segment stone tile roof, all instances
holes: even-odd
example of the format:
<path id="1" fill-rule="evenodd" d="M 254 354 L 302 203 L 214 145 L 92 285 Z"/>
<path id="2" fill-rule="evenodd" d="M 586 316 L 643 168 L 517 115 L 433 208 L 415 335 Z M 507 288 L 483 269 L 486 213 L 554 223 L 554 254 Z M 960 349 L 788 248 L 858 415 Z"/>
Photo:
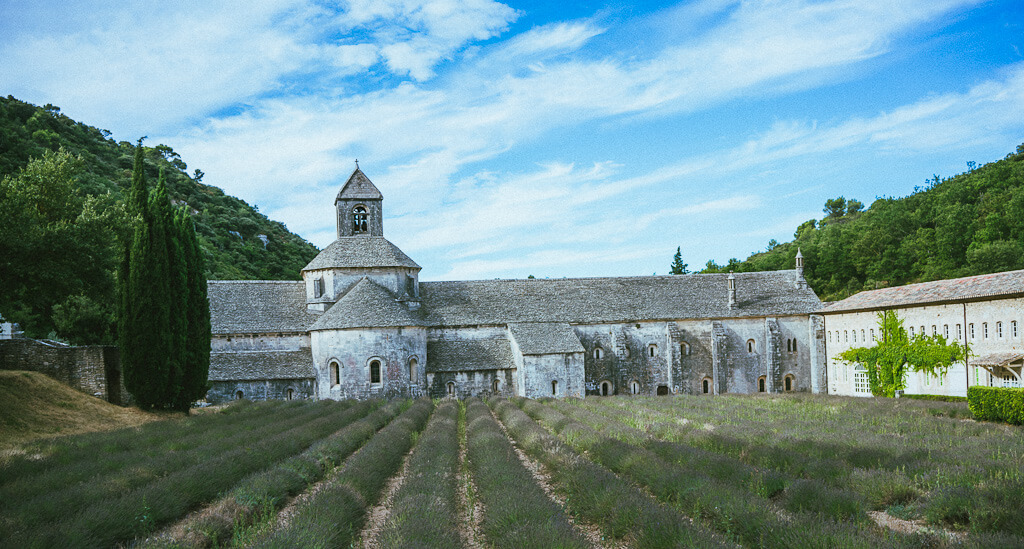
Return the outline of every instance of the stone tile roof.
<path id="1" fill-rule="evenodd" d="M 311 351 L 307 348 L 296 351 L 247 351 L 213 352 L 210 356 L 209 380 L 214 381 L 290 379 L 307 379 L 316 377 Z"/>
<path id="2" fill-rule="evenodd" d="M 400 303 L 390 291 L 371 280 L 365 277 L 356 283 L 310 327 L 310 331 L 353 328 L 424 326 L 421 314 L 417 311 L 410 311 L 404 303 Z"/>
<path id="3" fill-rule="evenodd" d="M 336 202 L 345 199 L 371 199 L 382 200 L 383 197 L 379 191 L 363 172 L 357 167 L 343 186 L 336 198 Z"/>
<path id="4" fill-rule="evenodd" d="M 970 364 L 976 366 L 1007 366 L 1015 362 L 1024 361 L 1024 353 L 1011 351 L 1007 352 L 999 352 L 983 354 L 969 359 Z"/>
<path id="5" fill-rule="evenodd" d="M 861 292 L 841 301 L 831 303 L 821 311 L 826 314 L 851 311 L 881 309 L 896 307 L 955 301 L 964 301 L 994 297 L 1024 295 L 1024 269 L 962 278 L 921 283 Z"/>
<path id="6" fill-rule="evenodd" d="M 574 329 L 568 323 L 514 323 L 509 325 L 513 337 L 523 355 L 559 354 L 564 353 L 581 353 L 585 351 Z"/>
<path id="7" fill-rule="evenodd" d="M 363 235 L 340 237 L 323 250 L 308 264 L 301 270 L 305 271 L 334 268 L 406 267 L 416 269 L 421 269 L 418 265 L 395 245 L 383 237 Z"/>
<path id="8" fill-rule="evenodd" d="M 427 340 L 427 372 L 509 369 L 515 368 L 512 350 L 509 341 L 504 338 L 491 339 L 439 340 Z"/>
<path id="9" fill-rule="evenodd" d="M 208 281 L 208 297 L 210 304 L 212 334 L 295 332 L 306 332 L 316 319 L 316 315 L 307 311 L 304 282 L 300 281 Z"/>
<path id="10" fill-rule="evenodd" d="M 428 324 L 432 326 L 451 326 L 529 322 L 602 323 L 654 320 L 780 316 L 812 313 L 820 309 L 820 300 L 809 287 L 797 288 L 796 270 L 736 274 L 737 306 L 731 310 L 728 306 L 727 273 L 639 277 L 426 282 L 420 284 L 422 302 Z"/>

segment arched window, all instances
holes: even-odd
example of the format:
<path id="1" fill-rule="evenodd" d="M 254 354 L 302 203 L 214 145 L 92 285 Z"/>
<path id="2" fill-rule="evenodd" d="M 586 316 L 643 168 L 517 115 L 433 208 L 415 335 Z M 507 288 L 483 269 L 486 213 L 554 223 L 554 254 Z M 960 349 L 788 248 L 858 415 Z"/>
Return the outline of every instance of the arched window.
<path id="1" fill-rule="evenodd" d="M 640 393 L 640 386 L 638 382 L 634 380 L 630 384 L 631 389 L 631 393 L 635 395 Z"/>
<path id="2" fill-rule="evenodd" d="M 359 233 L 366 232 L 368 228 L 367 222 L 368 216 L 365 206 L 361 205 L 358 205 L 353 208 L 352 214 L 353 228 L 353 233 Z"/>
<path id="3" fill-rule="evenodd" d="M 766 377 L 761 375 L 758 379 L 758 392 L 762 393 L 766 392 Z"/>
<path id="4" fill-rule="evenodd" d="M 379 360 L 372 360 L 369 365 L 370 383 L 377 384 L 381 383 L 381 364 Z"/>
<path id="5" fill-rule="evenodd" d="M 622 355 L 623 359 L 629 359 L 630 357 L 630 350 L 628 346 L 624 346 L 622 349 Z"/>
<path id="6" fill-rule="evenodd" d="M 329 365 L 330 377 L 330 383 L 331 387 L 338 386 L 340 382 L 340 373 L 339 364 L 333 360 Z"/>
<path id="7" fill-rule="evenodd" d="M 857 341 L 857 332 L 856 330 L 852 330 L 853 334 L 853 338 L 852 339 L 855 344 Z"/>
<path id="8" fill-rule="evenodd" d="M 912 326 L 910 326 L 908 330 L 908 334 L 910 338 L 913 338 L 914 336 L 914 327 Z"/>
<path id="9" fill-rule="evenodd" d="M 794 376 L 790 374 L 785 376 L 784 381 L 784 388 L 786 392 L 795 390 L 795 380 Z"/>
<path id="10" fill-rule="evenodd" d="M 876 340 L 874 329 L 872 329 L 874 328 L 870 329 L 870 337 L 872 342 L 875 342 Z"/>
<path id="11" fill-rule="evenodd" d="M 286 398 L 288 401 L 293 400 L 294 392 L 293 388 L 289 388 L 287 389 Z"/>
<path id="12" fill-rule="evenodd" d="M 988 324 L 989 323 L 986 322 L 982 323 L 982 328 L 983 338 L 986 339 L 988 338 Z"/>
<path id="13" fill-rule="evenodd" d="M 1001 321 L 1000 321 L 996 323 L 996 334 L 998 338 L 1002 338 L 1003 336 L 1003 326 Z"/>
<path id="14" fill-rule="evenodd" d="M 756 346 L 755 340 L 751 339 L 747 341 L 747 347 L 748 353 L 753 354 L 755 351 L 755 344 Z"/>
<path id="15" fill-rule="evenodd" d="M 649 344 L 648 347 L 648 356 L 651 358 L 655 357 L 657 353 L 657 345 L 655 344 Z"/>
<path id="16" fill-rule="evenodd" d="M 417 383 L 417 369 L 418 363 L 415 357 L 409 359 L 408 370 L 409 379 L 410 383 Z"/>
<path id="17" fill-rule="evenodd" d="M 849 341 L 849 337 L 848 332 L 849 331 L 845 330 L 843 332 L 844 339 L 844 343 L 848 343 Z"/>
<path id="18" fill-rule="evenodd" d="M 686 342 L 682 342 L 680 346 L 680 352 L 682 356 L 689 356 L 691 351 L 690 345 Z"/>
<path id="19" fill-rule="evenodd" d="M 455 394 L 455 383 L 451 381 L 450 381 L 446 384 L 447 394 L 449 396 L 454 396 Z"/>
<path id="20" fill-rule="evenodd" d="M 710 393 L 711 381 L 709 378 L 704 378 L 702 381 L 702 393 L 704 394 L 708 394 Z"/>
<path id="21" fill-rule="evenodd" d="M 787 352 L 792 352 L 792 339 L 787 339 L 789 338 L 786 339 L 787 345 Z"/>
<path id="22" fill-rule="evenodd" d="M 797 342 L 796 338 L 793 338 L 792 341 L 792 352 L 797 352 Z"/>
<path id="23" fill-rule="evenodd" d="M 1016 338 L 1018 337 L 1018 326 L 1017 321 L 1011 321 L 1011 337 Z"/>
<path id="24" fill-rule="evenodd" d="M 601 359 L 603 356 L 603 349 L 599 346 L 594 349 L 593 355 L 595 359 Z"/>
<path id="25" fill-rule="evenodd" d="M 865 336 L 865 330 L 863 329 L 861 329 L 861 340 L 862 342 L 866 342 L 867 340 Z"/>
<path id="26" fill-rule="evenodd" d="M 602 381 L 600 385 L 600 390 L 601 396 L 609 396 L 612 392 L 611 383 L 608 381 Z"/>
<path id="27" fill-rule="evenodd" d="M 500 380 L 496 378 L 496 379 L 493 380 L 492 386 L 492 390 L 494 394 L 499 394 L 500 392 Z"/>
<path id="28" fill-rule="evenodd" d="M 557 380 L 552 380 L 551 384 L 552 392 L 552 396 L 557 396 L 558 394 L 557 389 L 558 391 L 558 384 Z"/>
<path id="29" fill-rule="evenodd" d="M 238 390 L 236 393 L 235 398 L 238 400 L 240 400 L 244 398 L 244 394 L 242 390 Z"/>

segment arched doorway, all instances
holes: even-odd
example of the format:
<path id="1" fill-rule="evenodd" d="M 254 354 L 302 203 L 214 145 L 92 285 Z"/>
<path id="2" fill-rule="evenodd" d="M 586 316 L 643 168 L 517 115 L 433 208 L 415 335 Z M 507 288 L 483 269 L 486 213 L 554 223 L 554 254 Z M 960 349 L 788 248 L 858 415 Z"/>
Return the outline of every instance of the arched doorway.
<path id="1" fill-rule="evenodd" d="M 609 396 L 613 392 L 611 383 L 608 381 L 602 381 L 600 385 L 600 396 Z"/>

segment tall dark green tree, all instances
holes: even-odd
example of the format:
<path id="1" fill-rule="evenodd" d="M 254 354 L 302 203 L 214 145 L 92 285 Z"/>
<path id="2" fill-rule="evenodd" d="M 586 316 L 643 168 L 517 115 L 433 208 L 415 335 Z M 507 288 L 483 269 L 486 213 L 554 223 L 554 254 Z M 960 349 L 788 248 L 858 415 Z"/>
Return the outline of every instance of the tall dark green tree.
<path id="1" fill-rule="evenodd" d="M 208 377 L 211 342 L 211 330 L 204 259 L 198 241 L 193 220 L 184 207 L 176 213 L 175 222 L 184 259 L 185 271 L 186 302 L 185 306 L 186 332 L 182 366 L 182 379 L 177 406 L 183 408 L 195 401 L 204 397 L 209 388 Z"/>
<path id="2" fill-rule="evenodd" d="M 204 267 L 193 223 L 186 212 L 173 210 L 168 196 L 166 181 L 162 169 L 155 191 L 149 194 L 146 184 L 143 150 L 140 141 L 135 160 L 135 171 L 127 207 L 135 222 L 131 242 L 127 249 L 124 273 L 120 277 L 120 298 L 119 335 L 125 384 L 141 407 L 148 408 L 171 408 L 187 410 L 191 403 L 205 394 L 209 362 L 210 328 Z"/>
<path id="3" fill-rule="evenodd" d="M 689 274 L 688 265 L 683 262 L 681 255 L 681 247 L 677 247 L 677 250 L 673 258 L 669 273 L 673 275 Z"/>

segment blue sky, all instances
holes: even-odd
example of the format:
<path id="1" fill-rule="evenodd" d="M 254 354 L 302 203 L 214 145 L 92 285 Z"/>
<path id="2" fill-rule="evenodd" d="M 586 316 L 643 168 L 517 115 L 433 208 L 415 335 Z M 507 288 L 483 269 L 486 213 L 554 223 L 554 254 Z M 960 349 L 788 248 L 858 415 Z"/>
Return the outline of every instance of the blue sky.
<path id="1" fill-rule="evenodd" d="M 996 161 L 1024 142 L 1024 2 L 1006 1 L 888 0 L 640 3 L 500 2 L 485 0 L 315 2 L 302 0 L 236 3 L 196 2 L 59 2 L 7 0 L 0 7 L 0 92 L 38 104 L 52 103 L 77 120 L 111 131 L 117 140 L 168 144 L 210 183 L 248 202 L 322 248 L 334 239 L 333 197 L 358 161 L 385 196 L 385 235 L 423 266 L 422 280 L 664 274 L 678 245 L 691 269 L 764 249 L 771 238 L 787 242 L 800 222 L 821 217 L 824 200 L 841 195 L 870 204 L 878 196 L 904 196 L 933 175 L 949 176 L 966 170 L 966 163 Z"/>

